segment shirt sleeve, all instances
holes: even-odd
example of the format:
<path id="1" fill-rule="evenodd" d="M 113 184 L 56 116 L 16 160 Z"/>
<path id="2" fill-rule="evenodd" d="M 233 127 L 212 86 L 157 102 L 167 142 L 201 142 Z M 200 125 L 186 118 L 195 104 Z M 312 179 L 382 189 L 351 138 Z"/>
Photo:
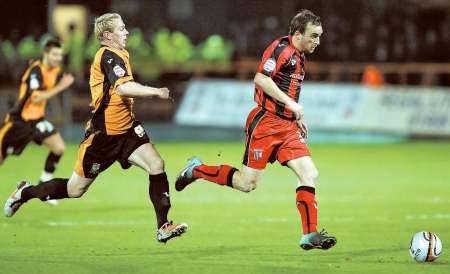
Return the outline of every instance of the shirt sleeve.
<path id="1" fill-rule="evenodd" d="M 133 79 L 125 64 L 125 61 L 121 57 L 116 54 L 112 53 L 105 53 L 102 58 L 101 63 L 102 70 L 106 76 L 106 80 L 115 88 L 116 86 L 128 81 L 133 80 Z"/>
<path id="2" fill-rule="evenodd" d="M 269 77 L 272 77 L 277 74 L 279 70 L 286 61 L 282 53 L 287 47 L 283 44 L 279 44 L 277 40 L 268 47 L 264 53 L 263 58 L 259 66 L 258 71 L 259 72 Z"/>
<path id="3" fill-rule="evenodd" d="M 28 86 L 30 90 L 39 90 L 43 88 L 43 80 L 42 73 L 39 67 L 40 66 L 34 66 L 36 67 L 32 68 L 28 77 L 26 80 Z"/>

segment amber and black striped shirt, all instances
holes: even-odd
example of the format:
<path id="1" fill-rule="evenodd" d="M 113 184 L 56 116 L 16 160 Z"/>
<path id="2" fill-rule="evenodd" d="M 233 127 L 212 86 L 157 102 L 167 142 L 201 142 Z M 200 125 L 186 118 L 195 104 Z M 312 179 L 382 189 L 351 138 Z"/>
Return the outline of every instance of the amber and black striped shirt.
<path id="1" fill-rule="evenodd" d="M 129 60 L 129 54 L 125 49 L 120 50 L 104 46 L 98 50 L 96 54 L 90 70 L 90 88 L 92 100 L 91 105 L 93 108 L 93 116 L 88 123 L 88 129 L 95 131 L 100 131 L 108 135 L 116 135 L 124 133 L 131 127 L 134 121 L 133 106 L 133 99 L 124 97 L 117 94 L 117 86 L 133 79 L 132 72 Z"/>
<path id="2" fill-rule="evenodd" d="M 31 99 L 41 93 L 43 93 L 52 88 L 53 88 L 60 79 L 62 75 L 62 71 L 61 66 L 50 68 L 43 64 L 42 60 L 37 60 L 30 63 L 29 67 L 25 71 L 21 79 L 21 83 L 20 85 L 18 99 L 13 108 L 7 116 L 6 120 L 15 119 L 13 120 L 32 121 L 39 120 L 45 116 L 45 111 L 47 100 L 42 100 L 36 104 Z"/>

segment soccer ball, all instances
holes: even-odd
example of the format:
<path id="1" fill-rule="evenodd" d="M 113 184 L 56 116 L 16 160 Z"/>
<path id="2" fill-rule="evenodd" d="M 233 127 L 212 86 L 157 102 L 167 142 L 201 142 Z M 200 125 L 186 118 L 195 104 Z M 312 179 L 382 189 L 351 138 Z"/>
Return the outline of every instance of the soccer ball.
<path id="1" fill-rule="evenodd" d="M 440 239 L 439 239 L 437 235 L 431 232 L 422 231 L 415 234 L 411 240 L 410 248 L 409 251 L 412 258 L 418 262 L 431 262 L 437 259 L 441 255 L 442 249 L 442 243 Z"/>

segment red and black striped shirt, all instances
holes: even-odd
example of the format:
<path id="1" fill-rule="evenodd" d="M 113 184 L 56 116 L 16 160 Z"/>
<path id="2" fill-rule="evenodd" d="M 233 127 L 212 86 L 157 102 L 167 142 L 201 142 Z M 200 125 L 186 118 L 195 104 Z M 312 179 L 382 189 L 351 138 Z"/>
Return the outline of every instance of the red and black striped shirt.
<path id="1" fill-rule="evenodd" d="M 298 49 L 296 49 L 292 43 L 292 36 L 285 36 L 274 41 L 265 51 L 261 62 L 258 67 L 257 72 L 261 73 L 271 78 L 281 90 L 296 102 L 298 102 L 301 90 L 301 86 L 305 75 L 305 58 L 304 53 L 300 53 Z M 255 95 L 254 100 L 261 108 L 270 112 L 284 119 L 295 119 L 295 115 L 281 102 L 280 102 L 268 95 L 257 85 L 255 85 Z"/>

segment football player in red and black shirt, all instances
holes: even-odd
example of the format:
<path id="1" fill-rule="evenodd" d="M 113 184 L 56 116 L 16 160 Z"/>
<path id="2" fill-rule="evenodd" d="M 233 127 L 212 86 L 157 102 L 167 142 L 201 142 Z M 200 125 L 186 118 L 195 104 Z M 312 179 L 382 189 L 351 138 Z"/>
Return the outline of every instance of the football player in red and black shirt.
<path id="1" fill-rule="evenodd" d="M 308 250 L 313 248 L 328 249 L 336 244 L 336 238 L 324 232 L 317 232 L 317 203 L 315 197 L 315 183 L 318 173 L 305 140 L 308 132 L 307 127 L 303 119 L 303 106 L 299 104 L 300 93 L 305 74 L 305 54 L 313 53 L 315 49 L 320 43 L 320 38 L 323 32 L 320 18 L 308 10 L 301 10 L 291 21 L 289 35 L 273 41 L 265 51 L 254 80 L 255 84 L 255 101 L 258 105 L 249 113 L 246 124 L 246 145 L 243 160 L 243 168 L 239 170 L 228 165 L 210 166 L 203 164 L 199 158 L 193 156 L 177 178 L 176 185 L 176 190 L 181 191 L 189 184 L 200 178 L 222 185 L 226 185 L 244 192 L 252 191 L 261 177 L 267 163 L 277 161 L 288 167 L 297 175 L 299 184 L 296 190 L 296 204 L 301 216 L 303 233 L 299 244 L 303 249 Z"/>

